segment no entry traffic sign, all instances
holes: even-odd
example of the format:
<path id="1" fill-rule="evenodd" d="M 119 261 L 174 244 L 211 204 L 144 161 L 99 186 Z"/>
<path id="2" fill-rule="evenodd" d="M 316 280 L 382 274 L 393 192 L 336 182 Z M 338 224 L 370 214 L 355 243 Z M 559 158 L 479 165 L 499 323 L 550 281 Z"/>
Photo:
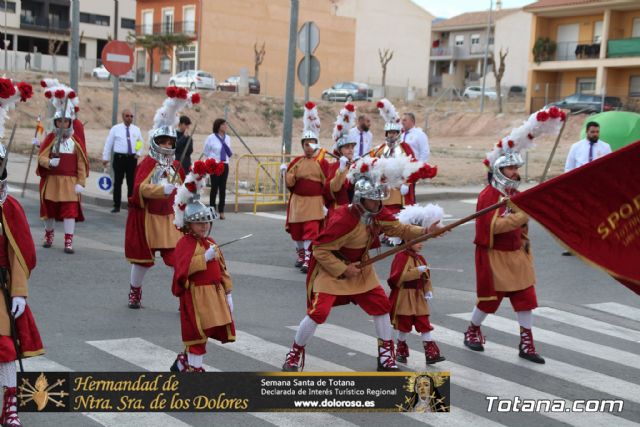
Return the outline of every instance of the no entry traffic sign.
<path id="1" fill-rule="evenodd" d="M 121 76 L 129 72 L 133 66 L 133 52 L 127 43 L 120 41 L 110 41 L 103 49 L 101 57 L 102 62 L 107 70 L 112 74 L 116 76 Z"/>

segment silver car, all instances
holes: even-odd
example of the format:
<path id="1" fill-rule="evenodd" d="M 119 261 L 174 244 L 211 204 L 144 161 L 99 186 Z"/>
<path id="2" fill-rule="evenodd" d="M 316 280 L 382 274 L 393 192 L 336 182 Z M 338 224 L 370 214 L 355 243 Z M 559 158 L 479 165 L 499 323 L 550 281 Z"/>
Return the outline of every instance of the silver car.
<path id="1" fill-rule="evenodd" d="M 211 74 L 201 70 L 186 70 L 172 76 L 169 81 L 169 85 L 172 86 L 185 87 L 191 90 L 200 89 L 207 89 L 214 90 L 216 87 L 216 83 L 214 78 Z"/>

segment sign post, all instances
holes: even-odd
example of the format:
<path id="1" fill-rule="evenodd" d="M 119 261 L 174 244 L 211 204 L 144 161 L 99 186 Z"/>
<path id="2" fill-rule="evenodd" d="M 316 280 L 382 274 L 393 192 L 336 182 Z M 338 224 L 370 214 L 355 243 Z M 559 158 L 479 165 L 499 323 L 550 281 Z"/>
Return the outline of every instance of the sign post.
<path id="1" fill-rule="evenodd" d="M 309 87 L 316 83 L 319 77 L 320 65 L 316 57 L 311 54 L 318 48 L 320 38 L 320 34 L 318 26 L 313 21 L 309 21 L 304 23 L 298 33 L 298 47 L 304 55 L 304 57 L 299 64 L 297 73 L 300 81 L 304 86 L 304 94 L 305 104 L 309 99 Z"/>
<path id="2" fill-rule="evenodd" d="M 108 43 L 103 49 L 101 57 L 103 65 L 110 73 L 113 80 L 114 87 L 114 91 L 112 115 L 112 125 L 115 125 L 117 121 L 119 84 L 119 77 L 129 72 L 132 68 L 134 63 L 132 50 L 127 43 L 115 40 Z"/>

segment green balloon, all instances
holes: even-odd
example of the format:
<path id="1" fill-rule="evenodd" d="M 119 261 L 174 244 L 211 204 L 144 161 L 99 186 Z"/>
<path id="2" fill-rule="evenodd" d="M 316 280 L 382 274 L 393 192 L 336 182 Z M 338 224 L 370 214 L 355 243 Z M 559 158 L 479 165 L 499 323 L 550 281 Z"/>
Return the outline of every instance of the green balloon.
<path id="1" fill-rule="evenodd" d="M 631 112 L 621 111 L 610 111 L 588 116 L 583 123 L 581 134 L 583 140 L 586 136 L 586 127 L 587 123 L 593 121 L 599 124 L 600 128 L 600 140 L 609 143 L 613 151 L 640 140 L 640 114 Z"/>

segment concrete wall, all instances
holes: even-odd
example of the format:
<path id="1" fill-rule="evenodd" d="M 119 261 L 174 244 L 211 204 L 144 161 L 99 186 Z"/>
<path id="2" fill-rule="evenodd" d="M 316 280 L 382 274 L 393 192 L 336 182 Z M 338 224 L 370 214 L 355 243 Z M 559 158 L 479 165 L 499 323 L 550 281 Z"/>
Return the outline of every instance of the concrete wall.
<path id="1" fill-rule="evenodd" d="M 505 51 L 508 49 L 508 54 L 505 60 L 505 72 L 500 86 L 506 87 L 514 85 L 526 85 L 527 79 L 527 73 L 529 62 L 529 54 L 531 43 L 532 14 L 520 11 L 504 17 L 497 21 L 495 29 L 494 50 L 494 57 L 498 63 L 499 57 L 499 52 L 501 48 Z"/>
<path id="2" fill-rule="evenodd" d="M 387 86 L 396 86 L 400 87 L 413 86 L 423 90 L 428 87 L 431 22 L 435 17 L 408 0 L 396 0 L 392 2 L 385 0 L 345 0 L 340 2 L 336 10 L 337 15 L 356 19 L 354 80 L 378 86 L 381 82 L 382 72 L 379 60 L 378 50 L 388 48 L 394 51 L 393 59 L 388 64 L 386 80 Z"/>

